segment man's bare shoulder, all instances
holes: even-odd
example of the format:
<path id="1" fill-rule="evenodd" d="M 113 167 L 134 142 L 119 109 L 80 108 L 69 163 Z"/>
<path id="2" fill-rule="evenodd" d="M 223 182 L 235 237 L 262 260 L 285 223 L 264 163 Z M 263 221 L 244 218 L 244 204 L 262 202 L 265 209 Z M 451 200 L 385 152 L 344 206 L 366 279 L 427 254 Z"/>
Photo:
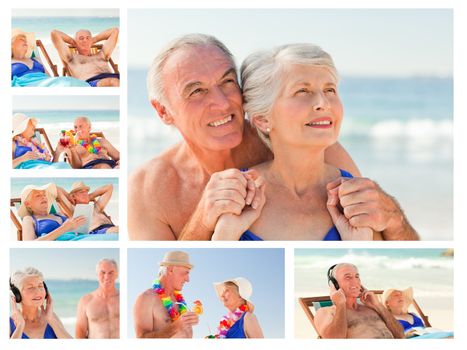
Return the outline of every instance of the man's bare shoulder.
<path id="1" fill-rule="evenodd" d="M 178 181 L 179 177 L 177 167 L 176 160 L 180 151 L 180 146 L 177 145 L 150 160 L 140 167 L 130 175 L 129 182 L 129 190 L 141 196 L 151 196 L 163 194 L 167 192 L 167 186 L 171 187 Z"/>
<path id="2" fill-rule="evenodd" d="M 153 306 L 157 299 L 159 298 L 156 298 L 153 290 L 151 289 L 147 289 L 138 295 L 137 299 L 137 303 L 143 303 L 146 307 L 150 306 Z"/>
<path id="3" fill-rule="evenodd" d="M 83 306 L 87 306 L 94 298 L 94 292 L 92 292 L 85 295 L 80 298 L 79 303 L 80 304 Z"/>

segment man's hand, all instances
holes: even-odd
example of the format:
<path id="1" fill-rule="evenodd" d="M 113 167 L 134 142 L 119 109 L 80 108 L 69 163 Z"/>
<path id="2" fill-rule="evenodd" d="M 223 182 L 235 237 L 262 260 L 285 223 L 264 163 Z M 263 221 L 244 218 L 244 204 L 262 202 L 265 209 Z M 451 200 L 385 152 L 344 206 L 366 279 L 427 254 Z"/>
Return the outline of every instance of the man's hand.
<path id="1" fill-rule="evenodd" d="M 337 194 L 345 216 L 353 227 L 369 227 L 378 232 L 382 232 L 384 240 L 418 240 L 419 238 L 416 232 L 410 225 L 396 200 L 387 194 L 372 180 L 365 178 L 345 178 L 341 177 L 327 184 L 328 191 L 338 188 Z"/>
<path id="2" fill-rule="evenodd" d="M 362 293 L 360 299 L 363 304 L 368 307 L 376 311 L 382 306 L 381 302 L 378 299 L 374 293 L 369 291 L 363 287 L 362 288 Z"/>
<path id="3" fill-rule="evenodd" d="M 342 289 L 340 287 L 337 291 L 334 286 L 335 285 L 330 284 L 330 298 L 333 303 L 336 307 L 345 305 L 346 303 L 346 297 Z"/>
<path id="4" fill-rule="evenodd" d="M 198 324 L 199 322 L 199 318 L 197 314 L 193 312 L 190 311 L 183 314 L 175 321 L 174 320 L 174 325 L 180 330 L 178 331 L 183 331 L 189 329 L 193 326 Z"/>

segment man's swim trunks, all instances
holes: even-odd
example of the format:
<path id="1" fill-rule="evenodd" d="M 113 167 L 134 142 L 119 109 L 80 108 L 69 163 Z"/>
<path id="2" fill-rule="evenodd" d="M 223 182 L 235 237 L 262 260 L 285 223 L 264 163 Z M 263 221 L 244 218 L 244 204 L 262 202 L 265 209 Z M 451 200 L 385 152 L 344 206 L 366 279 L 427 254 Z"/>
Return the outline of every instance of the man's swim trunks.
<path id="1" fill-rule="evenodd" d="M 105 234 L 109 228 L 116 226 L 112 224 L 103 224 L 101 225 L 89 232 L 89 234 Z"/>
<path id="2" fill-rule="evenodd" d="M 107 164 L 112 168 L 114 168 L 117 164 L 115 160 L 109 159 L 96 159 L 89 162 L 82 167 L 84 169 L 92 169 L 95 165 L 100 164 Z"/>
<path id="3" fill-rule="evenodd" d="M 92 87 L 97 87 L 98 82 L 103 79 L 108 78 L 115 78 L 119 79 L 119 73 L 103 73 L 99 74 L 86 80 L 87 83 Z"/>

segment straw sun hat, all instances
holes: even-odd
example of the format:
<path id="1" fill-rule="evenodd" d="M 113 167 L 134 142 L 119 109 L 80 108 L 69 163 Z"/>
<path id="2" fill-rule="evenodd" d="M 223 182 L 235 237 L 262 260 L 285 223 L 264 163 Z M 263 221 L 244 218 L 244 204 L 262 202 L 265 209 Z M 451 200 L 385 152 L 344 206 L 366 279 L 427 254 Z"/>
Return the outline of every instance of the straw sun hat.
<path id="1" fill-rule="evenodd" d="M 45 191 L 48 204 L 48 212 L 50 212 L 52 205 L 55 200 L 57 196 L 57 190 L 55 184 L 50 183 L 42 186 L 28 185 L 24 187 L 21 193 L 21 204 L 18 210 L 18 215 L 22 218 L 30 214 L 30 213 L 25 204 L 32 191 L 36 190 L 37 191 Z"/>
<path id="2" fill-rule="evenodd" d="M 71 194 L 77 191 L 81 190 L 85 189 L 83 190 L 89 191 L 90 189 L 91 188 L 83 183 L 85 182 L 79 181 L 75 182 L 72 185 L 70 193 Z"/>
<path id="3" fill-rule="evenodd" d="M 404 300 L 404 305 L 403 310 L 405 313 L 411 304 L 412 304 L 413 300 L 413 289 L 414 288 L 410 287 L 404 290 L 400 289 L 395 289 L 391 288 L 384 291 L 382 295 L 382 302 L 385 307 L 386 303 L 391 294 L 395 291 L 400 291 Z"/>
<path id="4" fill-rule="evenodd" d="M 28 126 L 29 121 L 32 121 L 33 125 L 37 125 L 38 121 L 37 119 L 33 117 L 29 117 L 26 115 L 22 113 L 15 113 L 13 116 L 13 120 L 12 137 L 22 134 L 26 129 Z"/>
<path id="5" fill-rule="evenodd" d="M 179 266 L 186 267 L 190 269 L 194 266 L 190 263 L 188 254 L 182 251 L 170 251 L 165 254 L 163 259 L 160 263 L 160 266 Z"/>

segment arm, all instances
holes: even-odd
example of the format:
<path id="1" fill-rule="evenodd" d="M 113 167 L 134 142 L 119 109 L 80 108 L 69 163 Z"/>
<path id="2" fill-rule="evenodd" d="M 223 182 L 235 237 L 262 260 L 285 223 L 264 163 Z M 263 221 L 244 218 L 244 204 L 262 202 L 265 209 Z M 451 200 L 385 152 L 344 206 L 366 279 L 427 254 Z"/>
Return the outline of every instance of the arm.
<path id="1" fill-rule="evenodd" d="M 72 54 L 70 50 L 68 45 L 76 46 L 76 44 L 73 38 L 62 32 L 57 30 L 53 30 L 51 33 L 51 38 L 52 42 L 57 50 L 60 57 L 63 61 L 67 62 L 71 61 L 72 57 Z"/>
<path id="2" fill-rule="evenodd" d="M 110 57 L 117 44 L 119 32 L 119 28 L 111 28 L 100 33 L 93 37 L 93 42 L 94 44 L 100 41 L 105 40 L 105 41 L 102 48 L 102 53 L 107 61 Z"/>
<path id="3" fill-rule="evenodd" d="M 377 308 L 374 309 L 384 321 L 387 327 L 396 339 L 405 339 L 405 336 L 404 331 L 402 326 L 394 317 L 384 306 L 385 305 L 380 304 Z"/>
<path id="4" fill-rule="evenodd" d="M 21 313 L 18 309 L 16 303 L 15 297 L 13 296 L 12 295 L 10 300 L 11 302 L 12 318 L 15 325 L 15 330 L 12 334 L 10 328 L 10 332 L 11 334 L 10 339 L 21 339 L 25 326 L 25 321 Z"/>
<path id="5" fill-rule="evenodd" d="M 132 240 L 176 240 L 176 237 L 164 215 L 163 206 L 163 201 L 160 194 L 157 182 L 151 181 L 154 176 L 148 176 L 146 169 L 140 169 L 130 176 L 128 187 L 128 222 L 129 238 Z"/>
<path id="6" fill-rule="evenodd" d="M 46 308 L 43 306 L 41 306 L 41 310 L 45 315 L 47 321 L 54 331 L 58 339 L 71 339 L 72 337 L 66 330 L 62 323 L 58 317 L 53 311 L 53 300 L 50 291 L 46 300 Z"/>
<path id="7" fill-rule="evenodd" d="M 66 207 L 70 213 L 74 213 L 74 202 L 69 193 L 64 189 L 62 187 L 56 186 L 57 192 L 56 202 L 60 203 Z"/>
<path id="8" fill-rule="evenodd" d="M 79 169 L 83 167 L 82 159 L 78 153 L 77 146 L 71 146 L 66 149 L 65 150 L 66 153 L 71 166 L 75 169 Z"/>
<path id="9" fill-rule="evenodd" d="M 23 239 L 25 240 L 46 241 L 50 241 L 54 240 L 63 234 L 71 231 L 76 228 L 80 226 L 84 223 L 86 219 L 82 216 L 75 218 L 66 220 L 61 226 L 47 234 L 37 238 L 35 231 L 34 224 L 32 217 L 26 216 L 23 220 Z"/>
<path id="10" fill-rule="evenodd" d="M 250 312 L 247 312 L 244 318 L 244 330 L 247 337 L 248 338 L 264 338 L 263 332 L 255 315 Z"/>
<path id="11" fill-rule="evenodd" d="M 106 150 L 108 155 L 114 160 L 118 162 L 120 159 L 120 155 L 119 151 L 107 140 L 105 139 L 101 139 L 99 140 L 101 144 Z"/>
<path id="12" fill-rule="evenodd" d="M 328 147 L 325 151 L 325 162 L 329 164 L 333 165 L 350 173 L 354 176 L 361 176 L 360 172 L 357 166 L 349 154 L 339 142 L 337 142 L 333 145 Z"/>
<path id="13" fill-rule="evenodd" d="M 85 296 L 80 299 L 77 309 L 77 315 L 75 331 L 75 338 L 78 339 L 87 339 L 88 337 L 88 320 L 86 315 L 87 297 L 88 296 Z"/>
<path id="14" fill-rule="evenodd" d="M 322 308 L 317 311 L 315 318 L 315 324 L 317 329 L 320 336 L 325 339 L 345 339 L 347 336 L 347 329 L 346 308 L 346 304 L 342 304 L 338 306 L 328 307 Z"/>
<path id="15" fill-rule="evenodd" d="M 112 184 L 109 184 L 102 186 L 91 193 L 89 195 L 90 200 L 94 200 L 97 207 L 100 212 L 104 211 L 105 208 L 112 196 L 113 190 L 113 186 Z"/>

